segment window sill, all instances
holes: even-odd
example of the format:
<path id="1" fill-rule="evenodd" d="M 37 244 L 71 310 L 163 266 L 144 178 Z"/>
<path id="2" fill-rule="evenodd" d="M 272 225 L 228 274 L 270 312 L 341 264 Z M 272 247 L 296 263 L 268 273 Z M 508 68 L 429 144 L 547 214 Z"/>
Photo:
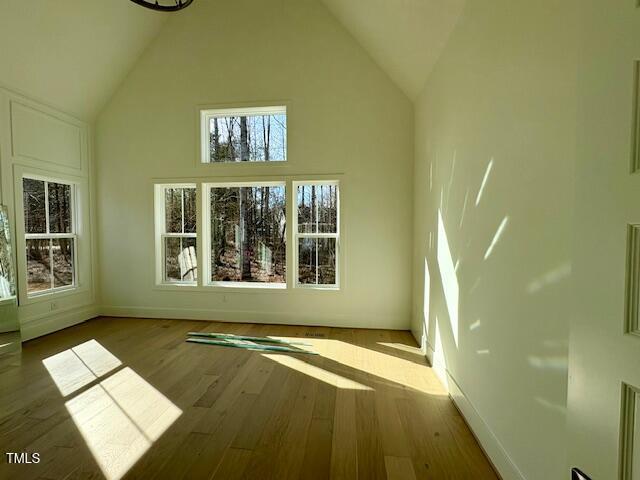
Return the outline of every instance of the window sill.
<path id="1" fill-rule="evenodd" d="M 7 304 L 11 304 L 17 302 L 17 296 L 13 295 L 15 296 L 8 297 L 1 299 L 0 300 L 0 306 Z"/>
<path id="2" fill-rule="evenodd" d="M 202 166 L 207 166 L 236 165 L 242 165 L 246 166 L 251 165 L 278 165 L 283 166 L 288 164 L 290 162 L 287 160 L 271 160 L 269 161 L 246 161 L 224 162 L 205 162 L 201 161 L 197 163 Z"/>
<path id="3" fill-rule="evenodd" d="M 295 286 L 295 290 L 302 291 L 319 291 L 340 292 L 340 286 L 318 285 L 311 285 L 299 284 Z"/>
<path id="4" fill-rule="evenodd" d="M 19 303 L 22 305 L 27 305 L 41 303 L 53 300 L 54 299 L 66 297 L 82 293 L 88 289 L 85 287 L 73 286 L 71 287 L 61 287 L 57 289 L 54 289 L 33 294 L 27 294 L 25 299 Z"/>
<path id="5" fill-rule="evenodd" d="M 318 292 L 338 294 L 344 293 L 339 286 L 306 286 L 300 285 L 290 288 L 285 283 L 269 284 L 248 283 L 236 282 L 219 282 L 212 284 L 205 285 L 187 284 L 156 284 L 152 290 L 159 291 L 188 292 L 195 293 L 263 293 L 267 294 L 276 293 L 290 293 L 296 295 L 313 294 Z"/>
<path id="6" fill-rule="evenodd" d="M 185 291 L 193 292 L 244 293 L 287 292 L 287 284 L 263 284 L 235 282 L 219 282 L 200 286 L 195 284 L 156 284 L 154 290 L 165 291 Z"/>

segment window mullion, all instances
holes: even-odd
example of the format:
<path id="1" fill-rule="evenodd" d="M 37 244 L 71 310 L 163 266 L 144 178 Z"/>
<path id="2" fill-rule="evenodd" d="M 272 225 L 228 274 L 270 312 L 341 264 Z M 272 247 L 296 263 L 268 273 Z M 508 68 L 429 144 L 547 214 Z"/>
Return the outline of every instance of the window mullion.
<path id="1" fill-rule="evenodd" d="M 45 206 L 45 232 L 46 234 L 50 233 L 49 212 L 49 195 L 48 188 L 49 182 L 44 181 L 45 192 L 44 196 Z"/>
<path id="2" fill-rule="evenodd" d="M 181 190 L 181 233 L 185 233 L 185 221 L 184 210 L 185 212 L 184 203 L 185 190 L 183 187 Z"/>
<path id="3" fill-rule="evenodd" d="M 49 239 L 49 245 L 50 267 L 50 282 L 51 289 L 53 289 L 55 285 L 54 278 L 54 272 L 53 251 L 53 239 Z"/>
<path id="4" fill-rule="evenodd" d="M 180 243 L 180 245 L 178 253 L 178 259 L 177 257 L 178 263 L 178 267 L 180 270 L 180 255 L 183 251 L 183 237 L 180 237 L 179 241 Z M 182 271 L 180 271 L 180 281 L 184 281 Z M 183 193 L 184 195 L 184 190 Z"/>

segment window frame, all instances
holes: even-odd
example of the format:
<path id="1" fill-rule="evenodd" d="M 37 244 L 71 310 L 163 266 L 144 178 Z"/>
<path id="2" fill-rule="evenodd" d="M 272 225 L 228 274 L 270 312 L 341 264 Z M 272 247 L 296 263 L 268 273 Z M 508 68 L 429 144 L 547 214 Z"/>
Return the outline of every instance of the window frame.
<path id="1" fill-rule="evenodd" d="M 79 235 L 79 229 L 77 212 L 78 204 L 77 182 L 50 176 L 27 173 L 23 173 L 20 177 L 20 197 L 24 199 L 24 180 L 27 179 L 44 182 L 45 188 L 44 198 L 45 202 L 45 223 L 47 233 L 26 233 L 25 203 L 21 202 L 22 234 L 25 246 L 23 253 L 25 268 L 23 273 L 24 279 L 24 296 L 29 300 L 77 290 L 79 286 L 78 276 L 79 272 L 79 249 L 78 245 Z M 28 240 L 49 240 L 50 256 L 51 288 L 30 293 L 28 291 L 28 262 L 26 256 L 26 246 Z M 49 202 L 48 189 L 50 182 L 70 186 L 70 233 L 50 233 Z M 73 239 L 73 261 L 72 270 L 73 282 L 69 285 L 54 287 L 55 282 L 53 272 L 53 257 L 51 253 L 52 243 L 56 239 Z"/>
<path id="2" fill-rule="evenodd" d="M 198 199 L 199 191 L 197 183 L 159 183 L 154 185 L 155 234 L 156 286 L 198 287 L 201 281 L 201 269 L 199 233 L 199 227 L 198 223 L 199 215 L 198 207 L 199 203 Z M 194 188 L 196 196 L 196 232 L 185 232 L 179 233 L 167 232 L 166 227 L 166 201 L 165 193 L 168 188 L 175 189 L 183 189 Z M 177 280 L 171 280 L 167 279 L 166 270 L 166 255 L 165 240 L 169 238 L 194 238 L 196 241 L 197 277 L 195 281 Z M 184 192 L 182 198 L 182 230 L 184 230 Z"/>
<path id="3" fill-rule="evenodd" d="M 341 287 L 341 270 L 340 266 L 341 262 L 341 180 L 333 179 L 316 179 L 312 180 L 292 181 L 292 189 L 293 205 L 294 209 L 292 217 L 293 247 L 293 255 L 292 264 L 294 279 L 293 288 L 305 290 L 324 290 L 339 291 Z M 336 210 L 336 233 L 303 233 L 299 232 L 298 214 L 298 187 L 312 185 L 332 185 L 337 187 Z M 300 240 L 306 238 L 318 239 L 327 238 L 331 238 L 335 239 L 336 244 L 335 248 L 336 252 L 335 271 L 335 284 L 304 284 L 300 283 L 299 274 L 299 256 Z"/>
<path id="4" fill-rule="evenodd" d="M 202 197 L 201 208 L 202 212 L 203 252 L 203 259 L 204 263 L 202 267 L 203 275 L 203 281 L 202 285 L 208 288 L 237 289 L 248 290 L 246 289 L 269 290 L 286 290 L 288 287 L 289 263 L 289 248 L 288 243 L 285 250 L 285 282 L 271 283 L 232 281 L 211 281 L 211 220 L 210 197 L 212 188 L 269 187 L 283 187 L 285 195 L 285 219 L 288 220 L 289 194 L 290 196 L 288 182 L 284 180 L 265 180 L 214 182 L 203 182 L 201 186 Z M 285 242 L 289 242 L 288 235 L 285 235 Z"/>
<path id="5" fill-rule="evenodd" d="M 199 133 L 200 157 L 197 163 L 201 166 L 219 165 L 287 165 L 289 161 L 289 105 L 285 102 L 273 102 L 262 105 L 256 104 L 250 104 L 246 106 L 222 106 L 206 108 L 204 107 L 199 109 L 200 126 Z M 284 114 L 287 120 L 286 131 L 286 143 L 285 148 L 286 156 L 285 160 L 257 161 L 223 162 L 211 162 L 209 142 L 209 128 L 210 120 L 214 118 L 222 118 L 230 116 L 243 116 L 274 115 L 277 114 Z"/>

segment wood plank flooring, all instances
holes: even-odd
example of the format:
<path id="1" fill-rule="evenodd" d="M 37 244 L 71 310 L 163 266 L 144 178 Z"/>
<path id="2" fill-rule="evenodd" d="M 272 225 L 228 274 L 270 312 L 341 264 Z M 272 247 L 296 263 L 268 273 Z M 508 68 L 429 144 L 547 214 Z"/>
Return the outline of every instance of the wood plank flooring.
<path id="1" fill-rule="evenodd" d="M 0 369 L 0 452 L 38 452 L 41 460 L 38 464 L 8 465 L 6 455 L 0 463 L 0 479 L 227 479 L 471 479 L 478 480 L 498 478 L 472 435 L 408 332 L 165 320 L 121 319 L 103 317 L 24 344 L 21 366 Z M 267 353 L 183 342 L 190 330 L 304 339 L 318 355 Z"/>

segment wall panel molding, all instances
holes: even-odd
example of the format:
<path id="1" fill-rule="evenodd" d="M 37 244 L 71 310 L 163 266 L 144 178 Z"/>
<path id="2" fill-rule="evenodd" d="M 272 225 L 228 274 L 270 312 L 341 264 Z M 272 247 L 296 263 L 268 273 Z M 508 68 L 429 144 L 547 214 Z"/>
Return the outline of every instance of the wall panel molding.
<path id="1" fill-rule="evenodd" d="M 632 144 L 631 173 L 634 173 L 640 170 L 640 60 L 635 60 L 634 65 L 633 100 L 632 107 L 633 112 L 632 125 Z"/>
<path id="2" fill-rule="evenodd" d="M 78 172 L 83 171 L 84 143 L 84 129 L 82 125 L 68 119 L 64 119 L 55 114 L 13 99 L 10 103 L 11 153 L 15 159 L 26 159 L 45 164 L 51 164 Z"/>
<path id="3" fill-rule="evenodd" d="M 627 256 L 626 260 L 627 266 L 627 272 L 625 298 L 625 322 L 624 331 L 627 333 L 640 336 L 640 321 L 639 317 L 640 309 L 640 224 L 628 224 L 627 241 Z"/>
<path id="4" fill-rule="evenodd" d="M 638 428 L 638 423 L 640 419 L 637 414 L 640 403 L 638 400 L 640 396 L 640 390 L 627 384 L 623 383 L 622 388 L 620 440 L 620 473 L 619 478 L 622 480 L 633 480 L 634 465 L 637 468 L 640 458 L 635 458 L 636 441 L 640 432 Z"/>

